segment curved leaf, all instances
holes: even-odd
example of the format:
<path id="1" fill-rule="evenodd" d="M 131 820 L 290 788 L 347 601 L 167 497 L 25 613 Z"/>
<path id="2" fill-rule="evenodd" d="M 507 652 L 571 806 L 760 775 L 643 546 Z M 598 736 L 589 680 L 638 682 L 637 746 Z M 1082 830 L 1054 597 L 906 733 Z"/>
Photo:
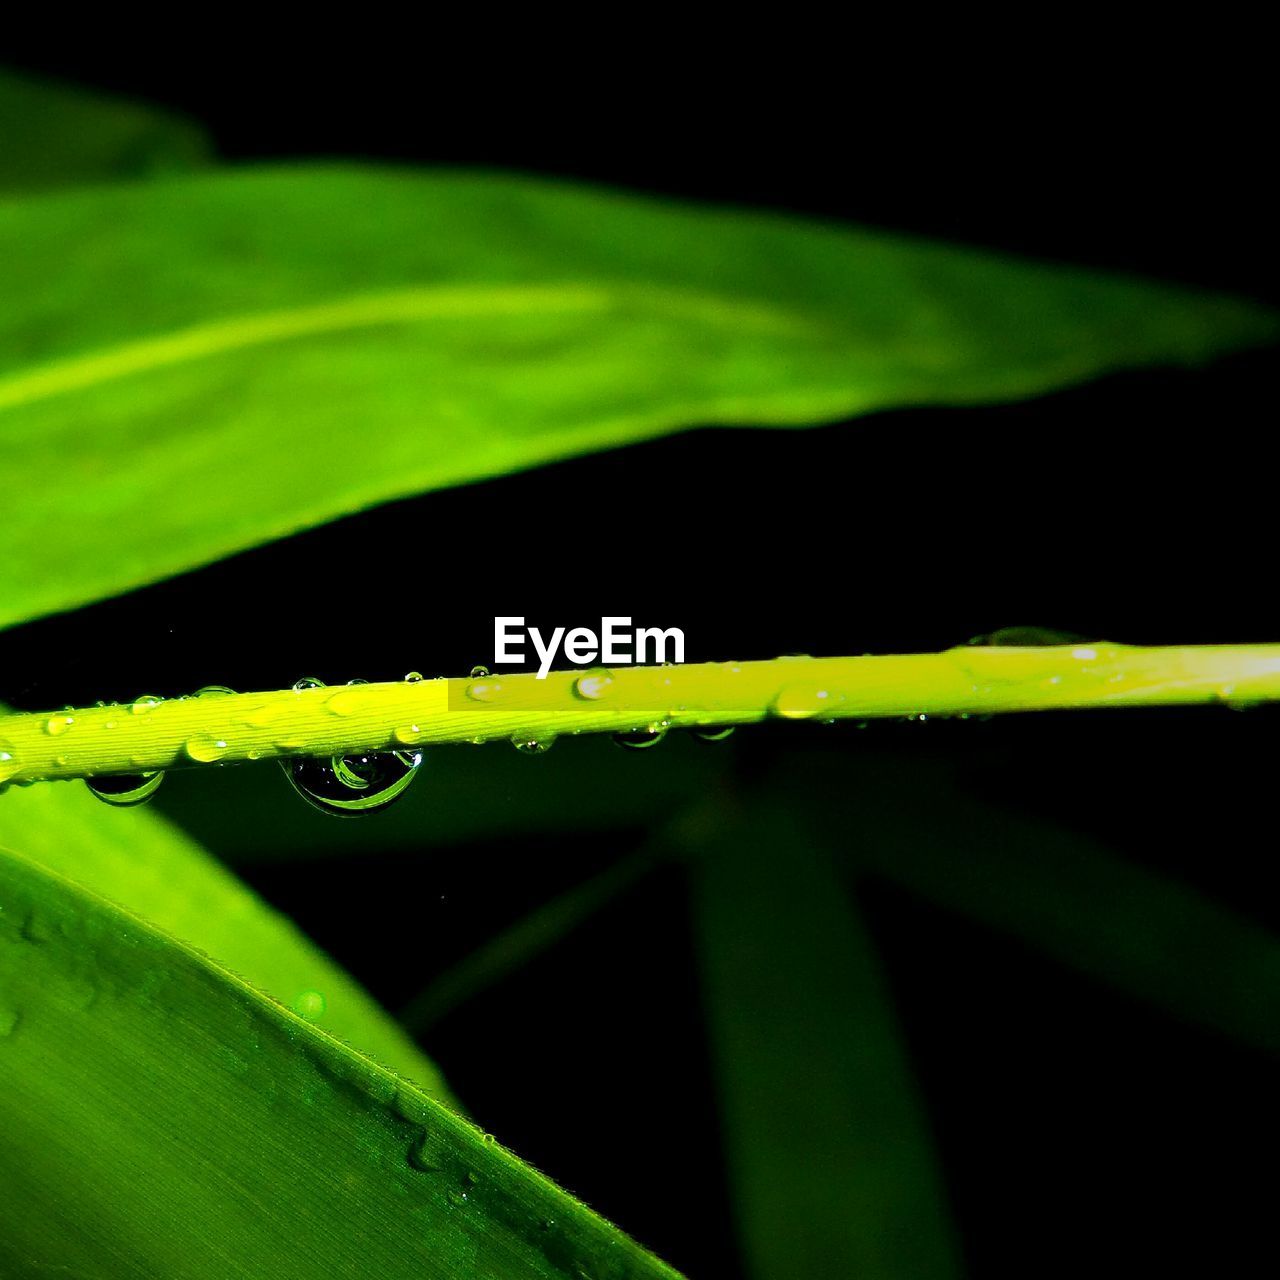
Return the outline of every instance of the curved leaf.
<path id="1" fill-rule="evenodd" d="M 1195 361 L 1275 335 L 1273 315 L 1241 302 L 862 231 L 832 229 L 771 216 L 688 208 L 520 178 L 312 167 L 245 172 L 0 204 L 0 509 L 0 626 L 110 595 L 385 500 L 705 424 L 810 424 L 895 405 L 981 402 L 1031 395 L 1113 369 L 1152 362 Z"/>
<path id="2" fill-rule="evenodd" d="M 197 167 L 209 159 L 209 147 L 196 126 L 160 110 L 55 82 L 0 70 L 0 194 L 116 179 L 149 176 Z"/>
<path id="3" fill-rule="evenodd" d="M 187 948 L 22 858 L 0 856 L 0 1131 L 0 1273 L 17 1278 L 63 1272 L 103 1280 L 163 1276 L 168 1280 L 315 1280 L 347 1275 L 440 1280 L 447 1278 L 669 1280 L 676 1274 L 437 1102 L 270 1002 Z"/>
<path id="4" fill-rule="evenodd" d="M 208 954 L 258 988 L 411 1079 L 435 1097 L 449 1097 L 439 1073 L 401 1029 L 351 977 L 192 840 L 158 814 L 140 808 L 115 809 L 97 800 L 81 784 L 9 789 L 0 799 L 0 850 L 13 850 L 96 893 L 115 901 L 147 921 Z"/>

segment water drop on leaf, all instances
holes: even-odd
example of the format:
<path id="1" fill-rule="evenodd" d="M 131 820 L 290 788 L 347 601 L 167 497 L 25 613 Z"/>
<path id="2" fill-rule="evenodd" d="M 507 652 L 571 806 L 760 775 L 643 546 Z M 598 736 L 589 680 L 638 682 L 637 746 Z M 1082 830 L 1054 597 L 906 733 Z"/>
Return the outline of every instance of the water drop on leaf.
<path id="1" fill-rule="evenodd" d="M 477 680 L 487 679 L 491 673 L 488 667 L 482 664 L 477 664 L 471 668 L 468 679 Z"/>
<path id="2" fill-rule="evenodd" d="M 422 763 L 422 753 L 413 751 L 356 753 L 324 759 L 299 758 L 281 762 L 281 766 L 294 789 L 312 806 L 331 815 L 349 817 L 358 816 L 385 807 L 404 793 Z"/>
<path id="3" fill-rule="evenodd" d="M 724 741 L 734 734 L 735 726 L 718 726 L 710 725 L 695 728 L 690 731 L 695 740 L 705 743 L 715 743 Z"/>
<path id="4" fill-rule="evenodd" d="M 551 735 L 532 736 L 528 735 L 516 735 L 511 738 L 512 745 L 522 754 L 533 755 L 543 754 L 549 750 L 555 741 L 555 737 Z"/>
<path id="5" fill-rule="evenodd" d="M 1069 632 L 1034 626 L 1013 626 L 999 629 L 990 633 L 973 637 L 965 643 L 969 646 L 1014 647 L 1051 647 L 1088 642 L 1086 637 Z"/>
<path id="6" fill-rule="evenodd" d="M 653 725 L 616 733 L 612 735 L 614 743 L 627 749 L 636 750 L 648 749 L 658 744 L 666 736 L 666 727 L 662 725 Z"/>
<path id="7" fill-rule="evenodd" d="M 595 700 L 603 698 L 611 691 L 614 681 L 612 672 L 604 668 L 597 668 L 586 672 L 577 679 L 574 687 L 577 694 L 584 699 Z"/>
<path id="8" fill-rule="evenodd" d="M 185 743 L 184 750 L 189 758 L 199 763 L 212 763 L 222 758 L 228 752 L 228 744 L 224 739 L 216 738 L 208 734 L 201 734 L 193 737 Z"/>
<path id="9" fill-rule="evenodd" d="M 120 775 L 98 776 L 86 780 L 86 785 L 91 793 L 101 800 L 116 807 L 128 807 L 143 803 L 153 796 L 163 781 L 165 776 L 163 771 L 151 771 L 137 775 Z"/>
<path id="10" fill-rule="evenodd" d="M 155 695 L 147 694 L 135 699 L 130 708 L 132 714 L 139 715 L 150 713 L 163 700 Z"/>
<path id="11" fill-rule="evenodd" d="M 293 1010 L 300 1016 L 310 1021 L 314 1021 L 322 1017 L 326 1009 L 326 1001 L 324 996 L 320 991 L 308 990 L 300 993 L 293 1002 Z"/>
<path id="12" fill-rule="evenodd" d="M 832 709 L 840 699 L 832 697 L 829 691 L 821 687 L 809 686 L 792 686 L 782 690 L 774 701 L 772 709 L 776 715 L 788 719 L 799 719 L 808 718 Z"/>

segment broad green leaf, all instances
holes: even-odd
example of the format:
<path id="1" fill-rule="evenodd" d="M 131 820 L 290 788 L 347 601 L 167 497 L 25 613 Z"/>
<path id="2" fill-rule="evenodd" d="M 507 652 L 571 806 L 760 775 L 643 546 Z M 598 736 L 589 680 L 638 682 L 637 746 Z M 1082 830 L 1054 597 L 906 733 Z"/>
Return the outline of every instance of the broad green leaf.
<path id="1" fill-rule="evenodd" d="M 98 599 L 389 499 L 707 424 L 807 425 L 892 406 L 986 402 L 1036 394 L 1114 369 L 1154 362 L 1194 362 L 1275 336 L 1275 316 L 1242 302 L 858 230 L 828 228 L 774 216 L 686 207 L 516 177 L 291 166 L 0 203 L 0 626 Z"/>
<path id="2" fill-rule="evenodd" d="M 944 1277 L 957 1275 L 958 1261 L 928 1131 L 874 947 L 829 861 L 796 827 L 794 815 L 761 807 L 690 863 L 695 886 L 694 905 L 712 1043 L 721 1081 L 722 1119 L 744 1250 L 754 1280 L 811 1280 L 815 1277 Z"/>
<path id="3" fill-rule="evenodd" d="M 209 159 L 209 146 L 195 126 L 160 110 L 86 90 L 0 69 L 0 194 L 155 175 L 196 168 Z"/>
<path id="4" fill-rule="evenodd" d="M 401 1029 L 351 977 L 304 937 L 290 921 L 270 908 L 198 845 L 158 814 L 137 808 L 118 809 L 100 802 L 78 783 L 11 788 L 0 799 L 0 850 L 13 850 L 102 896 L 206 953 L 261 990 L 409 1078 L 436 1097 L 449 1097 L 437 1071 Z"/>
<path id="5" fill-rule="evenodd" d="M 550 1279 L 643 1280 L 676 1274 L 441 1105 L 260 995 L 201 955 L 23 858 L 0 855 L 0 1202 L 0 1274 L 11 1278 L 69 1274 L 104 1280 L 330 1280 L 338 1275 L 423 1280 Z"/>
<path id="6" fill-rule="evenodd" d="M 1188 1020 L 1280 1053 L 1280 941 L 1268 930 L 1177 881 L 1143 868 L 1067 829 L 1001 809 L 963 791 L 946 768 L 919 756 L 906 763 L 865 761 L 858 777 L 824 772 L 815 756 L 802 762 L 803 778 L 787 793 L 791 801 L 829 822 L 851 868 L 876 873 L 950 909 L 1019 938 L 1065 964 Z M 840 809 L 820 809 L 817 799 L 839 785 Z"/>

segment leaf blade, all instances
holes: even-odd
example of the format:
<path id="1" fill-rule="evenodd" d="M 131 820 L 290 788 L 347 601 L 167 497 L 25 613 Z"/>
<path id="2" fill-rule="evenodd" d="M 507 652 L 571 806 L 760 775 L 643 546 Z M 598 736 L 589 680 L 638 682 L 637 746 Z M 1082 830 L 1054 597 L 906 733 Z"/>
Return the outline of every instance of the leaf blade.
<path id="1" fill-rule="evenodd" d="M 189 837 L 157 813 L 139 808 L 115 809 L 94 799 L 82 785 L 10 789 L 0 802 L 0 851 L 11 850 L 127 909 L 209 955 L 289 1008 L 307 1009 L 320 1026 L 408 1077 L 434 1096 L 448 1101 L 450 1092 L 436 1068 L 401 1029 L 348 974 Z"/>
<path id="2" fill-rule="evenodd" d="M 805 425 L 901 404 L 972 403 L 1034 394 L 1112 369 L 1154 362 L 1192 362 L 1275 335 L 1274 316 L 1249 304 L 859 231 L 829 229 L 767 216 L 688 209 L 546 183 L 481 174 L 414 174 L 329 167 L 256 171 L 6 204 L 0 219 L 0 432 L 10 460 L 0 490 L 9 517 L 0 528 L 0 626 L 81 604 L 390 499 L 702 425 Z M 76 545 L 56 531 L 77 527 Z"/>
<path id="3" fill-rule="evenodd" d="M 0 991 L 9 1013 L 0 1042 L 0 1175 L 22 1191 L 0 1203 L 0 1258 L 15 1277 L 62 1267 L 105 1278 L 163 1275 L 180 1279 L 262 1277 L 274 1280 L 353 1274 L 387 1277 L 574 1277 L 586 1266 L 605 1280 L 672 1280 L 675 1273 L 426 1095 L 284 1011 L 207 959 L 25 859 L 5 854 L 0 863 Z"/>

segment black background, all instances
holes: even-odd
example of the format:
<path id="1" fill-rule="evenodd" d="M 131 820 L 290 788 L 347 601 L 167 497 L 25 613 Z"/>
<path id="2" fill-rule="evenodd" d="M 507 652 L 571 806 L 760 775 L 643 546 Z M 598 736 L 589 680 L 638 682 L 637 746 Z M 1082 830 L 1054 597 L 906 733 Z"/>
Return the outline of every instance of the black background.
<path id="1" fill-rule="evenodd" d="M 1274 352 L 1227 359 L 1208 370 L 1137 372 L 1014 407 L 892 412 L 803 432 L 715 429 L 402 502 L 101 605 L 0 636 L 0 697 L 28 708 L 186 691 L 209 682 L 268 689 L 311 673 L 332 680 L 460 673 L 489 657 L 494 613 L 571 626 L 617 613 L 686 630 L 690 660 L 935 649 L 1005 625 L 1034 624 L 1139 644 L 1277 640 L 1271 567 Z M 650 48 L 616 33 L 561 52 L 383 32 L 403 52 L 185 44 L 179 48 L 11 47 L 3 61 L 170 106 L 203 122 L 227 162 L 338 155 L 397 162 L 497 166 L 612 183 L 656 194 L 770 206 L 1279 299 L 1268 88 L 1236 48 L 1140 46 L 1104 59 L 1032 38 L 1009 59 L 917 61 L 907 46 L 868 37 L 836 52 L 829 31 L 748 52 L 727 43 L 677 55 L 680 32 Z M 1253 1053 L 1175 1023 L 960 920 L 885 888 L 868 899 L 924 1087 L 973 1272 L 1220 1268 L 1252 1252 L 1269 1256 L 1277 1123 L 1275 1066 Z M 695 1278 L 731 1273 L 737 1265 L 680 885 L 659 878 L 439 1030 L 427 1045 L 487 1127 Z M 928 749 L 969 760 L 1007 800 L 1099 837 L 1267 922 L 1276 924 L 1271 715 L 1203 711 L 1017 718 L 978 726 L 882 727 L 879 744 L 932 733 Z M 378 935 L 422 929 L 420 902 L 446 896 L 457 914 L 432 914 L 424 964 L 456 958 L 591 859 L 570 840 L 468 847 L 444 867 L 390 853 L 323 863 L 305 878 L 267 865 L 245 874 L 393 1006 L 412 995 Z M 745 770 L 785 752 L 792 725 L 738 735 Z M 349 603 L 393 598 L 418 583 L 421 613 L 391 618 Z M 864 753 L 867 737 L 828 731 L 823 750 Z M 670 1154 L 680 1124 L 692 1134 L 688 1154 Z M 585 1042 L 580 1009 L 601 1009 Z"/>

